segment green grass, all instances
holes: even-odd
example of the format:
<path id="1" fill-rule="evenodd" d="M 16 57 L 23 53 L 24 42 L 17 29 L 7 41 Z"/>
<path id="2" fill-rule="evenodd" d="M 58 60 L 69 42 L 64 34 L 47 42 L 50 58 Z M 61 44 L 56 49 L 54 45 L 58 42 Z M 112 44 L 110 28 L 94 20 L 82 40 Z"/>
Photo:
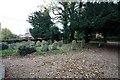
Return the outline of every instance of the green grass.
<path id="1" fill-rule="evenodd" d="M 65 44 L 61 47 L 57 47 L 59 48 L 55 50 L 51 50 L 51 45 L 49 45 L 49 51 L 43 52 L 45 51 L 41 51 L 41 47 L 36 47 L 37 52 L 33 53 L 39 55 L 43 55 L 47 54 L 45 55 L 50 54 L 56 54 L 54 55 L 58 54 L 62 54 L 70 51 L 70 44 Z"/>
<path id="2" fill-rule="evenodd" d="M 51 49 L 51 47 L 53 46 L 49 45 L 49 51 L 44 52 L 46 51 L 41 51 L 42 49 L 42 47 L 36 47 L 37 52 L 35 52 L 32 54 L 39 55 L 50 55 L 55 54 L 53 55 L 59 54 L 63 54 L 73 51 L 81 51 L 80 45 L 79 44 L 76 50 L 71 50 L 71 43 L 68 44 L 63 44 L 62 47 L 58 47 L 58 49 L 54 50 Z M 17 53 L 17 49 L 8 49 L 6 50 L 1 50 L 0 52 L 0 56 L 5 56 L 13 54 L 16 54 Z"/>
<path id="3" fill-rule="evenodd" d="M 37 46 L 37 52 L 33 53 L 38 55 L 51 54 L 60 54 L 64 53 L 64 51 L 60 49 L 53 50 L 49 49 L 51 50 L 44 52 L 46 51 L 41 51 L 41 47 L 38 48 Z"/>
<path id="4" fill-rule="evenodd" d="M 17 49 L 10 49 L 6 50 L 0 50 L 0 56 L 4 56 L 8 55 L 15 54 L 17 53 Z"/>

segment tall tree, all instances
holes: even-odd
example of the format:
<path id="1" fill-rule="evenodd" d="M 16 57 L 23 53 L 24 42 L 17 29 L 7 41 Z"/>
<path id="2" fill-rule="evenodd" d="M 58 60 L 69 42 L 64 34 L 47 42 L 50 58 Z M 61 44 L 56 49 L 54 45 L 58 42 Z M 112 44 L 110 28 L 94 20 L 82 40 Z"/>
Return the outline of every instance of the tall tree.
<path id="1" fill-rule="evenodd" d="M 50 37 L 50 35 L 48 34 L 50 30 L 50 26 L 53 25 L 53 21 L 52 23 L 51 18 L 49 14 L 49 10 L 46 8 L 44 8 L 44 12 L 38 11 L 37 11 L 33 13 L 28 17 L 28 21 L 33 27 L 34 28 L 30 28 L 30 32 L 31 34 L 34 38 L 38 38 L 49 39 Z"/>
<path id="2" fill-rule="evenodd" d="M 15 36 L 9 29 L 5 28 L 3 28 L 1 33 L 2 35 L 2 39 L 8 39 L 16 37 Z"/>
<path id="3" fill-rule="evenodd" d="M 54 25 L 50 27 L 50 38 L 52 41 L 53 42 L 55 41 L 53 40 L 59 41 L 61 38 L 61 34 L 58 27 Z"/>

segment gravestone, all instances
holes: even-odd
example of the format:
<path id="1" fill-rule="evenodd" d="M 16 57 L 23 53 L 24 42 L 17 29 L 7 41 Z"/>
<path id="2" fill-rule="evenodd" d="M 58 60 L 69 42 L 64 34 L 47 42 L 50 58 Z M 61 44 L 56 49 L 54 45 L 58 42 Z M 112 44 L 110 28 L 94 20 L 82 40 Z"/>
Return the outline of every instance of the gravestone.
<path id="1" fill-rule="evenodd" d="M 42 51 L 48 51 L 49 50 L 48 46 L 48 42 L 47 42 L 43 40 L 42 43 Z"/>
<path id="2" fill-rule="evenodd" d="M 81 48 L 84 48 L 85 46 L 85 41 L 86 40 L 82 39 L 81 44 Z"/>
<path id="3" fill-rule="evenodd" d="M 72 50 L 76 50 L 77 48 L 76 40 L 73 40 L 72 43 L 71 48 Z"/>
<path id="4" fill-rule="evenodd" d="M 41 47 L 41 42 L 39 41 L 37 41 L 36 44 L 37 47 Z"/>
<path id="5" fill-rule="evenodd" d="M 52 45 L 52 50 L 56 50 L 58 45 L 58 42 L 56 40 Z"/>
<path id="6" fill-rule="evenodd" d="M 62 39 L 61 41 L 58 42 L 58 46 L 61 47 L 62 47 L 63 43 Z"/>

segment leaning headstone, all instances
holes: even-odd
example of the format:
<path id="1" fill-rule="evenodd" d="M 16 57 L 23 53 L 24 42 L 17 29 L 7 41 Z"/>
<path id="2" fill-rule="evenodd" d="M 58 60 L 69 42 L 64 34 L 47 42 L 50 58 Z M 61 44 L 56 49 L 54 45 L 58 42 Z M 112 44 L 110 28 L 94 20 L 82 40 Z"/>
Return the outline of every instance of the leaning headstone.
<path id="1" fill-rule="evenodd" d="M 52 50 L 56 50 L 58 45 L 58 42 L 56 40 L 52 45 Z"/>
<path id="2" fill-rule="evenodd" d="M 61 47 L 62 47 L 63 43 L 62 39 L 61 41 L 58 42 L 58 46 Z"/>
<path id="3" fill-rule="evenodd" d="M 37 41 L 36 44 L 37 47 L 41 47 L 41 42 L 39 41 Z"/>
<path id="4" fill-rule="evenodd" d="M 42 51 L 48 51 L 49 50 L 48 45 L 49 44 L 45 41 L 42 41 Z"/>
<path id="5" fill-rule="evenodd" d="M 73 40 L 72 43 L 71 48 L 72 50 L 76 50 L 77 49 L 77 45 L 75 40 Z"/>

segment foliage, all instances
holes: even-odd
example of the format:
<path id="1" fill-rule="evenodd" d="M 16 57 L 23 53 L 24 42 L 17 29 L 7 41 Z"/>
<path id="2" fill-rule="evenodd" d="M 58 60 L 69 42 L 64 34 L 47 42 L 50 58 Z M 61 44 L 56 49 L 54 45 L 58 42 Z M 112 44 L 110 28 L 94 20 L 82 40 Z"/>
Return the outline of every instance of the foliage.
<path id="1" fill-rule="evenodd" d="M 74 37 L 76 40 L 80 40 L 81 39 L 80 32 L 76 31 L 75 30 Z"/>
<path id="2" fill-rule="evenodd" d="M 0 50 L 4 50 L 9 48 L 10 47 L 6 44 L 2 43 L 0 45 Z"/>
<path id="3" fill-rule="evenodd" d="M 61 36 L 61 34 L 58 27 L 56 26 L 51 26 L 50 29 L 50 38 L 52 41 L 53 43 L 55 39 L 57 41 L 60 40 Z"/>
<path id="4" fill-rule="evenodd" d="M 2 39 L 16 38 L 15 37 L 17 36 L 13 34 L 9 29 L 5 28 L 3 28 L 2 31 L 1 35 L 2 33 Z"/>
<path id="5" fill-rule="evenodd" d="M 84 33 L 83 39 L 84 37 L 85 41 L 85 42 L 89 42 L 92 38 L 93 34 L 97 33 L 95 32 L 102 33 L 105 39 L 105 36 L 110 36 L 108 35 L 114 36 L 112 35 L 116 36 L 120 36 L 119 35 L 120 26 L 119 28 L 120 22 L 120 15 L 119 17 L 120 10 L 120 6 L 119 8 L 120 2 L 116 3 L 116 4 L 112 2 L 99 2 L 101 3 L 94 2 L 96 3 L 89 2 L 85 3 L 79 2 L 60 2 L 59 4 L 62 6 L 56 6 L 56 9 L 58 10 L 58 14 L 54 14 L 57 15 L 61 16 L 57 18 L 59 18 L 59 22 L 60 22 L 64 25 L 63 28 L 64 28 L 63 33 L 63 37 L 68 39 L 73 40 L 74 35 L 75 31 L 82 33 Z M 53 10 L 53 12 L 54 13 L 54 11 L 57 11 L 55 10 Z M 111 33 L 112 32 L 114 33 Z"/>
<path id="6" fill-rule="evenodd" d="M 33 13 L 29 16 L 28 21 L 33 27 L 34 28 L 30 28 L 30 32 L 31 34 L 34 38 L 38 38 L 49 39 L 50 35 L 49 37 L 50 26 L 54 23 L 51 21 L 51 18 L 49 14 L 49 11 L 46 7 L 44 11 L 45 12 L 37 11 Z"/>
<path id="7" fill-rule="evenodd" d="M 37 51 L 36 50 L 36 49 L 32 47 L 20 46 L 18 49 L 18 53 L 22 56 L 24 56 L 28 54 L 30 54 Z"/>
<path id="8" fill-rule="evenodd" d="M 9 45 L 9 49 L 17 49 L 19 45 L 18 43 L 10 43 L 12 44 L 7 44 Z"/>

